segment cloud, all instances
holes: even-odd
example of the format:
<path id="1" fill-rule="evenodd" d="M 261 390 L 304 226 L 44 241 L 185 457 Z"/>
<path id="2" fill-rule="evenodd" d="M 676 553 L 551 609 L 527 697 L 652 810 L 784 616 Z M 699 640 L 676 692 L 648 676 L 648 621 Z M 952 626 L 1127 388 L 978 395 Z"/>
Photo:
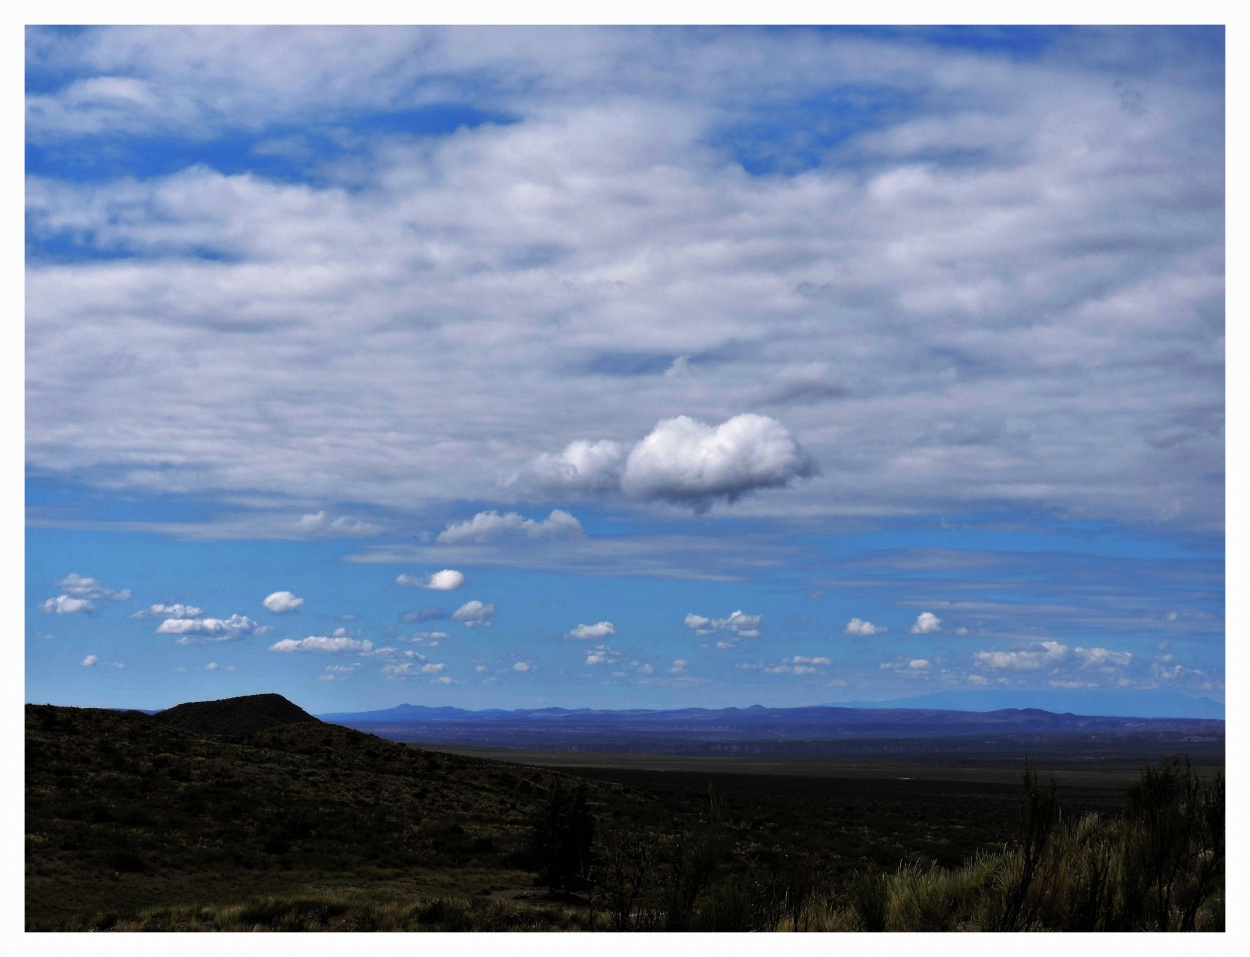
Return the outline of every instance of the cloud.
<path id="1" fill-rule="evenodd" d="M 527 672 L 533 669 L 534 666 L 530 663 L 522 661 L 517 661 L 513 666 L 513 670 L 519 672 Z"/>
<path id="2" fill-rule="evenodd" d="M 130 589 L 113 590 L 105 588 L 95 579 L 80 576 L 75 573 L 70 573 L 67 577 L 57 582 L 64 595 L 85 599 L 118 601 L 128 599 L 132 596 Z"/>
<path id="3" fill-rule="evenodd" d="M 493 624 L 495 613 L 495 608 L 493 604 L 485 604 L 477 600 L 471 600 L 458 608 L 451 616 L 453 620 L 461 622 L 467 627 L 488 627 Z"/>
<path id="4" fill-rule="evenodd" d="M 294 610 L 304 604 L 304 599 L 296 596 L 289 591 L 278 591 L 267 596 L 262 603 L 266 609 L 275 614 L 283 614 Z"/>
<path id="5" fill-rule="evenodd" d="M 728 631 L 736 637 L 756 638 L 760 635 L 759 627 L 762 621 L 762 615 L 748 615 L 737 609 L 728 618 L 713 619 L 688 612 L 683 623 L 698 635 L 707 636 L 719 632 Z"/>
<path id="6" fill-rule="evenodd" d="M 1129 652 L 1117 652 L 1098 647 L 1090 648 L 1076 647 L 1073 652 L 1080 659 L 1082 667 L 1099 667 L 1105 669 L 1112 669 L 1128 667 L 1132 663 L 1133 655 Z"/>
<path id="7" fill-rule="evenodd" d="M 669 673 L 678 674 L 685 674 L 689 663 L 688 660 L 682 659 L 677 659 L 673 661 L 672 666 L 668 669 Z"/>
<path id="8" fill-rule="evenodd" d="M 587 651 L 586 665 L 593 666 L 602 664 L 613 665 L 617 664 L 621 658 L 621 652 L 602 644 L 595 648 Z"/>
<path id="9" fill-rule="evenodd" d="M 158 617 L 179 619 L 184 618 L 194 618 L 199 617 L 203 614 L 202 609 L 194 606 L 175 603 L 173 604 L 154 604 L 145 609 L 141 609 L 129 617 L 133 619 L 141 619 Z"/>
<path id="10" fill-rule="evenodd" d="M 768 417 L 749 413 L 736 416 L 715 428 L 685 416 L 664 420 L 630 452 L 621 481 L 621 490 L 629 497 L 647 500 L 663 500 L 705 511 L 714 499 L 722 497 L 731 502 L 752 490 L 785 486 L 795 479 L 817 475 L 815 463 L 780 423 Z"/>
<path id="11" fill-rule="evenodd" d="M 262 633 L 256 623 L 246 616 L 235 614 L 228 619 L 208 618 L 172 618 L 164 620 L 155 631 L 160 634 L 176 634 L 181 636 L 179 644 L 192 644 L 208 641 L 225 641 L 236 640 L 250 634 Z"/>
<path id="12" fill-rule="evenodd" d="M 717 426 L 710 426 L 684 415 L 662 421 L 626 454 L 623 444 L 611 440 L 573 442 L 557 455 L 540 455 L 518 476 L 551 491 L 602 491 L 615 488 L 630 498 L 646 501 L 666 501 L 705 512 L 718 497 L 731 503 L 752 490 L 785 486 L 797 479 L 818 474 L 815 463 L 783 425 L 770 417 L 747 413 L 732 418 Z"/>
<path id="13" fill-rule="evenodd" d="M 483 543 L 505 536 L 519 534 L 532 538 L 561 537 L 577 537 L 584 533 L 579 521 L 567 511 L 556 509 L 543 521 L 528 519 L 515 512 L 501 514 L 496 511 L 479 512 L 471 519 L 464 522 L 450 524 L 436 538 L 442 544 Z"/>
<path id="14" fill-rule="evenodd" d="M 843 632 L 848 635 L 871 636 L 886 632 L 888 629 L 884 626 L 875 625 L 868 621 L 857 618 L 852 618 L 847 624 Z"/>
<path id="15" fill-rule="evenodd" d="M 922 612 L 918 617 L 916 621 L 910 628 L 910 632 L 914 634 L 929 634 L 941 631 L 941 620 L 935 615 L 929 612 Z"/>
<path id="16" fill-rule="evenodd" d="M 555 454 L 543 453 L 534 458 L 522 473 L 513 477 L 512 481 L 523 478 L 546 490 L 566 492 L 600 492 L 619 488 L 622 468 L 628 451 L 622 443 L 611 440 L 591 441 L 577 440 L 566 446 L 562 452 Z"/>
<path id="17" fill-rule="evenodd" d="M 302 536 L 327 538 L 350 537 L 371 537 L 383 531 L 383 526 L 373 523 L 351 519 L 345 516 L 329 519 L 325 510 L 304 515 L 293 524 L 297 534 Z"/>
<path id="18" fill-rule="evenodd" d="M 81 665 L 87 667 L 93 666 L 97 664 L 98 660 L 97 656 L 93 655 L 88 655 L 82 660 Z"/>
<path id="19" fill-rule="evenodd" d="M 565 638 L 582 639 L 600 639 L 614 635 L 616 630 L 614 625 L 608 621 L 603 621 L 593 625 L 580 624 L 565 634 Z"/>
<path id="20" fill-rule="evenodd" d="M 767 666 L 762 669 L 765 673 L 778 674 L 789 674 L 798 676 L 816 673 L 819 667 L 832 665 L 832 659 L 822 656 L 813 657 L 799 656 L 793 656 L 782 660 L 779 665 Z"/>
<path id="21" fill-rule="evenodd" d="M 887 517 L 902 509 L 978 512 L 986 505 L 1223 533 L 1224 55 L 1211 31 L 1080 28 L 1046 36 L 1036 55 L 834 31 L 482 30 L 153 28 L 29 32 L 27 119 L 32 143 L 60 143 L 103 164 L 72 176 L 33 158 L 27 179 L 28 460 L 41 474 L 77 476 L 92 487 L 268 502 L 289 534 L 306 503 L 348 501 L 394 511 L 496 499 L 496 477 L 579 436 L 633 438 L 680 410 L 711 424 L 767 401 L 786 401 L 785 425 L 835 476 L 738 504 L 759 514 L 799 516 L 818 506 Z M 372 119 L 449 97 L 490 120 L 414 140 L 379 131 Z M 694 480 L 665 456 L 640 490 L 698 505 L 786 474 L 747 470 L 743 483 Z M 623 352 L 690 357 L 687 375 L 603 378 L 586 357 Z M 176 143 L 187 169 L 152 172 L 141 151 L 152 136 Z M 1107 80 L 1106 48 L 1144 101 L 1129 113 Z M 571 465 L 575 487 L 627 471 L 605 448 L 607 464 Z M 174 369 L 187 354 L 214 370 L 213 388 Z M 221 141 L 257 144 L 220 171 Z M 274 142 L 304 140 L 275 168 Z M 135 401 L 159 386 L 161 403 Z"/>
<path id="22" fill-rule="evenodd" d="M 382 673 L 391 678 L 396 678 L 437 675 L 444 671 L 446 667 L 445 663 L 421 662 L 407 661 L 407 662 L 387 664 L 382 669 Z"/>
<path id="23" fill-rule="evenodd" d="M 86 599 L 72 597 L 65 595 L 60 595 L 42 602 L 39 606 L 44 613 L 69 614 L 88 613 L 94 610 L 92 602 Z"/>
<path id="24" fill-rule="evenodd" d="M 416 610 L 408 611 L 400 614 L 399 619 L 402 623 L 417 623 L 425 621 L 441 619 L 448 617 L 448 612 L 442 608 L 430 606 Z"/>
<path id="25" fill-rule="evenodd" d="M 366 640 L 361 641 L 347 635 L 336 633 L 331 636 L 309 636 L 302 640 L 284 639 L 270 646 L 268 650 L 278 652 L 359 653 L 370 652 L 373 648 L 372 643 Z"/>
<path id="26" fill-rule="evenodd" d="M 1057 641 L 1049 640 L 1040 643 L 1040 650 L 1025 650 L 1009 652 L 995 651 L 976 652 L 973 659 L 982 666 L 997 670 L 1035 671 L 1058 665 L 1067 659 L 1070 651 L 1069 647 Z"/>
<path id="27" fill-rule="evenodd" d="M 466 583 L 466 576 L 459 571 L 451 569 L 444 569 L 429 575 L 425 580 L 406 574 L 401 574 L 396 578 L 396 583 L 402 586 L 448 591 L 458 589 Z"/>

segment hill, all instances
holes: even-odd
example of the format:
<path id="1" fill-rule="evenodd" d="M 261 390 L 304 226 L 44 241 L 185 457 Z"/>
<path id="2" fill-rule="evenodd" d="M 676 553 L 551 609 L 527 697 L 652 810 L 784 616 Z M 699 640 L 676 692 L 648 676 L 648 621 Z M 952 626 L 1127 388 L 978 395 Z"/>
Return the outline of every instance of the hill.
<path id="1" fill-rule="evenodd" d="M 184 703 L 153 715 L 158 722 L 187 731 L 211 734 L 245 734 L 283 725 L 297 723 L 323 723 L 279 694 L 270 693 L 208 701 Z"/>

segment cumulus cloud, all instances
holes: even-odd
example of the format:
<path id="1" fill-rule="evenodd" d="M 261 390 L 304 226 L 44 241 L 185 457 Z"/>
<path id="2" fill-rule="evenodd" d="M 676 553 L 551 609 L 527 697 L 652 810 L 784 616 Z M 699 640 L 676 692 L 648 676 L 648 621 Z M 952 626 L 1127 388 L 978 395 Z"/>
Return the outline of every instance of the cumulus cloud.
<path id="1" fill-rule="evenodd" d="M 203 614 L 202 609 L 194 606 L 177 603 L 171 604 L 154 604 L 145 609 L 141 609 L 129 617 L 134 619 L 156 618 L 154 617 L 181 619 L 199 617 Z"/>
<path id="2" fill-rule="evenodd" d="M 471 600 L 458 608 L 451 616 L 453 620 L 461 622 L 467 627 L 488 627 L 493 624 L 495 613 L 495 608 L 493 604 L 486 604 L 477 600 Z"/>
<path id="3" fill-rule="evenodd" d="M 568 444 L 562 452 L 554 454 L 543 453 L 531 461 L 523 476 L 540 487 L 553 491 L 578 492 L 594 492 L 605 491 L 619 487 L 622 467 L 628 451 L 622 443 L 611 440 L 594 441 L 578 440 Z"/>
<path id="4" fill-rule="evenodd" d="M 250 634 L 262 633 L 255 622 L 246 616 L 235 614 L 227 619 L 209 618 L 170 618 L 163 621 L 156 630 L 158 634 L 174 634 L 182 636 L 178 641 L 182 644 L 191 644 L 209 641 L 225 641 L 236 640 Z"/>
<path id="5" fill-rule="evenodd" d="M 370 537 L 378 534 L 383 530 L 381 525 L 352 519 L 342 516 L 332 519 L 327 516 L 327 512 L 323 510 L 316 513 L 304 515 L 294 523 L 296 533 L 303 536 L 332 538 L 341 537 Z"/>
<path id="6" fill-rule="evenodd" d="M 104 588 L 97 580 L 79 575 L 71 572 L 67 577 L 57 582 L 64 595 L 85 599 L 120 601 L 131 597 L 130 589 L 115 590 Z"/>
<path id="7" fill-rule="evenodd" d="M 719 497 L 731 502 L 756 489 L 783 487 L 796 479 L 817 475 L 815 462 L 780 422 L 766 416 L 746 412 L 714 427 L 684 415 L 663 420 L 627 453 L 621 443 L 609 440 L 573 442 L 557 455 L 542 454 L 532 461 L 523 476 L 548 490 L 602 491 L 615 488 L 630 498 L 646 501 L 666 501 L 704 511 Z"/>
<path id="8" fill-rule="evenodd" d="M 1073 650 L 1080 661 L 1082 667 L 1097 667 L 1107 669 L 1123 668 L 1132 664 L 1133 656 L 1131 652 L 1117 652 L 1104 648 L 1099 647 L 1089 648 L 1078 647 Z"/>
<path id="9" fill-rule="evenodd" d="M 726 618 L 714 619 L 690 613 L 684 618 L 684 624 L 698 635 L 706 636 L 722 632 L 728 632 L 737 637 L 756 638 L 760 635 L 759 627 L 762 621 L 762 615 L 748 615 L 738 609 Z"/>
<path id="10" fill-rule="evenodd" d="M 678 674 L 684 674 L 689 664 L 688 660 L 682 659 L 677 659 L 673 661 L 672 666 L 668 669 L 669 673 Z"/>
<path id="11" fill-rule="evenodd" d="M 93 666 L 97 664 L 98 660 L 97 656 L 93 655 L 88 655 L 82 660 L 81 665 L 87 667 Z"/>
<path id="12" fill-rule="evenodd" d="M 337 633 L 330 636 L 310 636 L 301 640 L 284 639 L 275 643 L 269 647 L 269 651 L 282 652 L 302 652 L 335 653 L 353 652 L 360 653 L 371 651 L 374 646 L 367 640 L 358 640 L 348 635 Z"/>
<path id="13" fill-rule="evenodd" d="M 718 426 L 710 426 L 686 416 L 664 420 L 630 452 L 621 480 L 621 490 L 631 498 L 664 500 L 706 511 L 714 499 L 722 497 L 731 502 L 752 490 L 785 486 L 795 479 L 813 476 L 817 471 L 815 463 L 783 425 L 770 417 L 747 413 L 732 418 Z"/>
<path id="14" fill-rule="evenodd" d="M 935 615 L 929 612 L 923 612 L 918 617 L 916 621 L 910 628 L 911 633 L 916 634 L 929 634 L 941 631 L 941 620 Z"/>
<path id="15" fill-rule="evenodd" d="M 396 583 L 402 586 L 448 591 L 458 589 L 466 583 L 466 576 L 459 571 L 451 569 L 443 569 L 428 576 L 424 579 L 406 574 L 401 574 L 396 578 Z"/>
<path id="16" fill-rule="evenodd" d="M 811 657 L 798 655 L 784 659 L 779 665 L 767 666 L 762 669 L 765 673 L 778 674 L 805 675 L 817 673 L 818 667 L 832 665 L 832 659 L 823 656 Z"/>
<path id="17" fill-rule="evenodd" d="M 1021 671 L 1035 671 L 1060 664 L 1069 657 L 1070 648 L 1058 641 L 1049 640 L 1040 642 L 1040 649 L 1005 652 L 1001 651 L 987 651 L 977 652 L 973 659 L 982 666 L 997 670 L 1007 669 Z"/>
<path id="18" fill-rule="evenodd" d="M 91 601 L 81 598 L 76 598 L 65 595 L 60 595 L 42 602 L 39 606 L 42 611 L 46 613 L 66 614 L 87 613 L 94 610 L 94 606 Z"/>
<path id="19" fill-rule="evenodd" d="M 517 661 L 513 666 L 513 670 L 519 672 L 529 672 L 534 666 L 530 663 L 522 661 Z"/>
<path id="20" fill-rule="evenodd" d="M 875 625 L 869 621 L 858 619 L 860 618 L 852 618 L 847 624 L 843 632 L 848 635 L 871 636 L 886 632 L 888 629 L 884 626 Z"/>
<path id="21" fill-rule="evenodd" d="M 545 520 L 527 519 L 515 512 L 501 514 L 495 510 L 479 512 L 471 519 L 464 522 L 450 524 L 437 537 L 437 541 L 444 544 L 483 543 L 511 535 L 521 535 L 531 538 L 577 537 L 583 534 L 581 523 L 569 512 L 555 508 Z"/>
<path id="22" fill-rule="evenodd" d="M 585 663 L 591 666 L 603 664 L 610 665 L 615 665 L 620 661 L 621 656 L 620 652 L 605 645 L 601 644 L 595 648 L 587 651 Z"/>
<path id="23" fill-rule="evenodd" d="M 296 596 L 291 591 L 278 591 L 267 596 L 262 603 L 266 609 L 275 614 L 283 614 L 294 610 L 304 604 L 304 599 Z"/>
<path id="24" fill-rule="evenodd" d="M 580 624 L 566 633 L 565 637 L 575 639 L 600 639 L 614 635 L 616 630 L 612 622 L 603 621 L 592 625 Z"/>

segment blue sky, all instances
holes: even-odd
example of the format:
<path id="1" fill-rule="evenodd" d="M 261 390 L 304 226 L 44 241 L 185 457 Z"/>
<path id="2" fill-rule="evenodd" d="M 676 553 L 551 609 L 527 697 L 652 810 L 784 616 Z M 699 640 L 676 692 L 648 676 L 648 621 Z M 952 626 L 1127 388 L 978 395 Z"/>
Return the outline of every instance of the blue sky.
<path id="1" fill-rule="evenodd" d="M 190 700 L 275 690 L 317 713 L 418 703 L 467 707 L 805 705 L 952 693 L 1015 693 L 1021 706 L 1060 706 L 1075 693 L 1138 702 L 1183 694 L 1224 701 L 1224 55 L 1221 29 L 108 28 L 26 30 L 26 700 L 88 706 L 163 707 Z"/>

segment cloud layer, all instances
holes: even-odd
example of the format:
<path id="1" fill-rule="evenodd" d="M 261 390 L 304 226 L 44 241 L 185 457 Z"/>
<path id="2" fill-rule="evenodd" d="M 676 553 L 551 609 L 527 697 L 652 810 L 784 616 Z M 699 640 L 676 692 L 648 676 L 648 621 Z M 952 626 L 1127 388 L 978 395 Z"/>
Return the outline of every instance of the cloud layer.
<path id="1" fill-rule="evenodd" d="M 185 494 L 272 510 L 284 535 L 367 535 L 380 529 L 340 507 L 409 513 L 457 502 L 508 503 L 620 489 L 627 502 L 705 507 L 722 500 L 753 516 L 975 512 L 991 505 L 1218 535 L 1223 523 L 1224 208 L 1222 35 L 1174 28 L 1049 32 L 1029 57 L 842 31 L 123 28 L 28 33 L 27 457 L 31 473 L 129 493 Z M 387 120 L 451 102 L 466 121 L 416 138 Z M 529 467 L 537 483 L 498 484 Z M 789 484 L 786 495 L 741 496 Z"/>

